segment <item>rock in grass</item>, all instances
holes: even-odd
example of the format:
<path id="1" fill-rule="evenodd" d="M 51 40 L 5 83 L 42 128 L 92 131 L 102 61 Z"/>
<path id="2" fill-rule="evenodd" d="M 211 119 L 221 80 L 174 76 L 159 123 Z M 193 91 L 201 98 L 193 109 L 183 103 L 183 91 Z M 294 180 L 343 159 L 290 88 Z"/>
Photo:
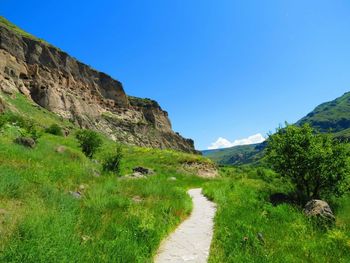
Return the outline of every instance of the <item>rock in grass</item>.
<path id="1" fill-rule="evenodd" d="M 92 175 L 95 177 L 100 177 L 101 175 L 101 174 L 98 170 L 94 169 L 93 168 Z"/>
<path id="2" fill-rule="evenodd" d="M 64 146 L 59 146 L 54 150 L 58 153 L 64 153 L 66 151 L 66 147 Z"/>
<path id="3" fill-rule="evenodd" d="M 15 139 L 15 143 L 22 145 L 29 148 L 35 148 L 36 144 L 34 140 L 35 139 L 33 139 L 29 137 L 19 137 Z"/>
<path id="4" fill-rule="evenodd" d="M 151 169 L 139 166 L 140 167 L 137 167 L 133 168 L 133 172 L 134 174 L 139 173 L 143 175 L 150 175 L 154 174 L 154 171 Z"/>
<path id="5" fill-rule="evenodd" d="M 265 244 L 265 240 L 263 235 L 260 231 L 258 234 L 257 232 L 257 237 L 261 244 L 264 245 Z"/>
<path id="6" fill-rule="evenodd" d="M 139 203 L 143 201 L 143 199 L 139 196 L 134 196 L 132 199 L 135 203 Z"/>
<path id="7" fill-rule="evenodd" d="M 319 219 L 320 219 L 326 223 L 333 223 L 335 222 L 335 218 L 333 213 L 328 203 L 324 201 L 320 200 L 313 199 L 308 202 L 305 206 L 303 212 L 309 217 L 315 217 Z"/>
<path id="8" fill-rule="evenodd" d="M 76 191 L 71 191 L 69 192 L 72 196 L 73 197 L 77 199 L 81 199 L 82 198 L 82 194 L 78 191 L 74 192 Z"/>

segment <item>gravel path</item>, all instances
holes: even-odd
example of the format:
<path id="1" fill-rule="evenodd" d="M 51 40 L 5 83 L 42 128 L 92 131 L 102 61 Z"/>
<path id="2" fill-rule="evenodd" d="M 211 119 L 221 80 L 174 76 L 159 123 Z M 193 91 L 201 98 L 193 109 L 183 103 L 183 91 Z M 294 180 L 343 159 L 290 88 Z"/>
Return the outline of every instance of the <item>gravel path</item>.
<path id="1" fill-rule="evenodd" d="M 163 241 L 155 258 L 155 263 L 179 263 L 183 262 L 190 263 L 194 262 L 197 263 L 202 263 L 207 262 L 211 242 L 213 234 L 213 220 L 216 210 L 215 204 L 202 195 L 201 189 L 190 189 L 188 192 L 192 199 L 193 203 L 193 210 L 189 218 L 184 221 L 170 236 Z"/>

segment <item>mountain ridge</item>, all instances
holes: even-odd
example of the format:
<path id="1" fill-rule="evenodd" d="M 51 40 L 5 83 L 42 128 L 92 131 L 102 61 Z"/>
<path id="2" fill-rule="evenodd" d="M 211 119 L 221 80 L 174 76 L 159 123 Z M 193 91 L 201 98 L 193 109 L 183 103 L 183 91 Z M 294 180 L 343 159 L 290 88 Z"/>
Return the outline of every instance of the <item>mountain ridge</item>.
<path id="1" fill-rule="evenodd" d="M 346 141 L 350 139 L 350 92 L 346 92 L 342 96 L 330 101 L 322 103 L 316 107 L 309 113 L 296 122 L 295 125 L 301 125 L 308 123 L 317 131 L 324 133 L 332 133 L 334 137 L 342 141 Z M 260 144 L 237 146 L 215 150 L 208 150 L 202 151 L 203 155 L 222 165 L 238 165 L 258 162 L 263 155 L 262 152 L 267 143 L 266 141 Z"/>

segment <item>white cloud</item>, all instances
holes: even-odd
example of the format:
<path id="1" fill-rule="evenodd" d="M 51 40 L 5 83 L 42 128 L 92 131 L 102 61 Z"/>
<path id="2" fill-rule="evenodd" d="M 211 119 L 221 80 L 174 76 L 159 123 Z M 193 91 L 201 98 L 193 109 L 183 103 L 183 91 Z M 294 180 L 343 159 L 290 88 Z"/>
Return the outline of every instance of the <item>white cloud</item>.
<path id="1" fill-rule="evenodd" d="M 242 145 L 246 145 L 260 143 L 266 140 L 260 133 L 253 135 L 248 137 L 248 138 L 239 139 L 232 142 L 224 138 L 220 137 L 208 147 L 209 150 L 225 148 L 237 146 Z"/>

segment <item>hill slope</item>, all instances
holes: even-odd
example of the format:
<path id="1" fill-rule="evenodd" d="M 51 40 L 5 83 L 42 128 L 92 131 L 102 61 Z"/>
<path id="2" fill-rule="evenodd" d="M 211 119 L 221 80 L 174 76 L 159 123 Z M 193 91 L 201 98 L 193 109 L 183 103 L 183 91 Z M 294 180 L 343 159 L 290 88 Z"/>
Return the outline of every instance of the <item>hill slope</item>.
<path id="1" fill-rule="evenodd" d="M 103 144 L 92 160 L 83 155 L 75 136 L 77 126 L 32 102 L 22 94 L 15 93 L 11 95 L 2 95 L 0 105 L 5 105 L 6 109 L 0 116 L 0 262 L 151 262 L 153 256 L 162 239 L 175 228 L 178 223 L 188 216 L 191 209 L 191 199 L 185 194 L 188 187 L 197 187 L 207 180 L 196 176 L 202 167 L 216 169 L 210 161 L 201 156 L 170 150 L 164 150 L 123 145 L 123 157 L 119 176 L 103 170 L 103 163 L 106 157 L 111 155 L 115 150 L 116 144 L 101 134 Z M 40 135 L 34 148 L 25 147 L 15 142 L 17 138 L 27 134 L 28 126 Z M 152 169 L 154 173 L 151 177 L 136 179 L 122 177 L 133 172 L 132 169 L 139 166 Z M 56 124 L 64 130 L 67 136 L 50 135 L 45 129 L 52 124 Z"/>
<path id="2" fill-rule="evenodd" d="M 302 125 L 308 122 L 312 127 L 321 132 L 331 132 L 337 139 L 344 140 L 350 139 L 350 91 L 342 96 L 332 101 L 323 103 L 318 106 L 311 112 L 297 122 L 296 125 Z M 262 152 L 266 145 L 266 141 L 265 143 L 254 145 L 249 145 L 239 146 L 223 149 L 202 151 L 203 155 L 222 165 L 238 165 L 242 164 L 253 163 L 259 160 L 263 154 Z"/>
<path id="3" fill-rule="evenodd" d="M 173 131 L 167 112 L 162 109 L 157 102 L 149 99 L 144 99 L 127 96 L 121 83 L 104 73 L 100 72 L 73 58 L 66 53 L 29 34 L 15 26 L 5 19 L 0 17 L 0 91 L 11 95 L 18 91 L 42 107 L 82 127 L 86 127 L 100 131 L 115 140 L 134 145 L 159 148 L 169 148 L 189 152 L 195 152 L 193 141 L 182 137 Z"/>
<path id="4" fill-rule="evenodd" d="M 215 162 L 220 165 L 237 165 L 257 162 L 261 156 L 261 151 L 266 144 L 262 143 L 261 144 L 257 144 L 237 146 L 223 149 L 212 150 L 208 150 L 202 151 L 203 156 L 207 157 Z"/>
<path id="5" fill-rule="evenodd" d="M 309 123 L 313 127 L 321 132 L 331 132 L 337 137 L 342 139 L 346 139 L 350 138 L 350 91 L 342 96 L 332 101 L 324 103 L 318 106 L 311 112 L 304 117 L 295 124 L 300 125 L 305 123 Z"/>

